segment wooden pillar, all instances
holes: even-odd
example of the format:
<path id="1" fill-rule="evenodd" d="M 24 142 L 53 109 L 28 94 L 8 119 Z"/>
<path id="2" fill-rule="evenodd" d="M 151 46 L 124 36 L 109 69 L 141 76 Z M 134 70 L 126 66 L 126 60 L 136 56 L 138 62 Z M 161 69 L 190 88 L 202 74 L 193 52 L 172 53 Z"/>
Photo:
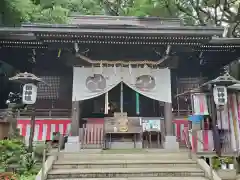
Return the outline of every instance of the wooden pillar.
<path id="1" fill-rule="evenodd" d="M 176 136 L 173 135 L 173 119 L 172 108 L 172 104 L 170 103 L 165 102 L 164 106 L 165 124 L 165 133 L 166 131 L 165 140 L 164 147 L 165 149 L 174 150 L 178 150 L 179 148 L 179 144 L 176 140 Z"/>
<path id="2" fill-rule="evenodd" d="M 165 135 L 168 136 L 173 136 L 173 119 L 172 108 L 172 104 L 167 102 L 165 102 L 164 107 L 165 127 Z"/>
<path id="3" fill-rule="evenodd" d="M 72 104 L 72 113 L 71 128 L 71 136 L 79 136 L 79 131 L 80 125 L 79 120 L 80 122 L 80 102 L 78 101 L 73 101 Z"/>

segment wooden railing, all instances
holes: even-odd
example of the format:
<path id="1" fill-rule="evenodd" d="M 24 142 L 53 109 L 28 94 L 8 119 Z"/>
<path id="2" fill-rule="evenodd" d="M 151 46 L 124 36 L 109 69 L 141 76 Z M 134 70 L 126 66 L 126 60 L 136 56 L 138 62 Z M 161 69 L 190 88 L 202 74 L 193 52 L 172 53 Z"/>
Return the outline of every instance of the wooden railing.
<path id="1" fill-rule="evenodd" d="M 35 109 L 35 116 L 39 117 L 52 118 L 56 117 L 69 118 L 71 117 L 71 109 Z M 32 113 L 32 111 L 22 110 L 17 110 L 16 113 L 16 117 L 31 117 Z M 0 116 L 1 114 L 3 115 L 9 110 L 5 109 L 0 109 Z"/>
<path id="2" fill-rule="evenodd" d="M 192 113 L 192 111 L 190 110 L 182 110 L 178 109 L 180 110 L 173 110 L 173 113 L 175 117 L 186 117 Z"/>
<path id="3" fill-rule="evenodd" d="M 47 117 L 49 118 L 54 117 L 63 117 L 67 118 L 71 117 L 71 109 L 36 109 L 35 111 L 35 115 L 39 117 Z M 187 117 L 190 113 L 191 115 L 191 110 L 174 110 L 173 113 L 175 117 Z M 31 111 L 30 111 L 21 110 L 16 112 L 17 117 L 30 117 L 32 113 Z M 2 113 L 7 112 L 7 109 L 0 109 L 0 114 L 4 114 Z"/>
<path id="4" fill-rule="evenodd" d="M 71 116 L 71 110 L 69 109 L 36 109 L 35 112 L 35 116 L 40 117 L 44 117 L 48 118 L 59 117 L 70 118 Z M 17 111 L 17 117 L 30 117 L 32 113 L 31 111 Z"/>

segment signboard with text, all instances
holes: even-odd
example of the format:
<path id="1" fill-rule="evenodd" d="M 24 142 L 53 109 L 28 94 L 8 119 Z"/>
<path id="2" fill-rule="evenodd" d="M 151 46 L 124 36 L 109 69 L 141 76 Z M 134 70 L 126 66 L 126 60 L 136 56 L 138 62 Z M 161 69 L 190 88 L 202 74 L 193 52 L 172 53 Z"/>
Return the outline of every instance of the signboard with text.
<path id="1" fill-rule="evenodd" d="M 160 120 L 158 119 L 156 120 L 142 120 L 142 127 L 143 131 L 161 131 L 160 124 Z"/>

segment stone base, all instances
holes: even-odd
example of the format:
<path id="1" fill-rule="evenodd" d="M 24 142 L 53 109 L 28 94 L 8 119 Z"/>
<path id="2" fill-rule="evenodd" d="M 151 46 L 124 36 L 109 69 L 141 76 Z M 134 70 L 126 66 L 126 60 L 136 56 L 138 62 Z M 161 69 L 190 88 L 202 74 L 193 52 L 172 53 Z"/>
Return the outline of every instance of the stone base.
<path id="1" fill-rule="evenodd" d="M 179 144 L 176 140 L 176 136 L 165 136 L 165 142 L 163 144 L 164 149 L 171 150 L 175 151 L 173 150 L 179 150 Z"/>
<path id="2" fill-rule="evenodd" d="M 235 180 L 237 176 L 237 174 L 236 169 L 230 170 L 231 169 L 222 170 L 224 169 L 221 169 L 217 170 L 217 173 L 222 180 Z"/>
<path id="3" fill-rule="evenodd" d="M 113 149 L 136 149 L 134 148 L 139 149 L 143 148 L 142 147 L 142 142 L 138 141 L 140 142 L 136 142 L 134 146 L 134 142 L 110 142 L 108 143 L 108 147 L 106 148 Z"/>
<path id="4" fill-rule="evenodd" d="M 65 143 L 65 147 L 64 151 L 67 152 L 79 152 L 81 149 L 81 145 L 79 136 L 69 136 L 68 139 L 67 143 Z"/>
<path id="5" fill-rule="evenodd" d="M 67 142 L 66 144 L 65 142 L 65 147 L 64 151 L 67 152 L 79 152 L 81 149 L 81 143 L 80 142 L 76 143 L 71 143 Z"/>

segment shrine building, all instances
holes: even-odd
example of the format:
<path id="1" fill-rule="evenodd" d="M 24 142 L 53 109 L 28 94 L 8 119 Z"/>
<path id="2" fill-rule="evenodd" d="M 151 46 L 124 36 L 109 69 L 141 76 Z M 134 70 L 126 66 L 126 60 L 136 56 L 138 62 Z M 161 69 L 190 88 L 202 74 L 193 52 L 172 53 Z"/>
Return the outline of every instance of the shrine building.
<path id="1" fill-rule="evenodd" d="M 7 95 L 10 91 L 21 92 L 21 85 L 6 80 L 17 72 L 30 72 L 43 79 L 48 85 L 38 83 L 38 95 L 36 105 L 36 123 L 34 141 L 51 140 L 54 132 L 80 137 L 80 141 L 88 148 L 118 148 L 122 145 L 126 148 L 178 148 L 183 142 L 183 131 L 189 124 L 187 116 L 198 111 L 204 115 L 211 115 L 205 96 L 194 96 L 195 106 L 194 110 L 188 96 L 177 96 L 186 91 L 199 87 L 203 83 L 220 75 L 223 71 L 223 67 L 233 62 L 238 66 L 240 47 L 240 43 L 238 39 L 224 37 L 224 31 L 223 27 L 199 26 L 184 26 L 179 19 L 167 19 L 155 17 L 140 18 L 134 17 L 88 16 L 72 16 L 68 25 L 42 24 L 24 24 L 18 27 L 0 27 L 0 40 L 1 94 L 0 108 L 4 110 Z M 28 137 L 30 128 L 30 115 L 23 112 L 18 112 L 18 126 L 22 135 Z"/>

